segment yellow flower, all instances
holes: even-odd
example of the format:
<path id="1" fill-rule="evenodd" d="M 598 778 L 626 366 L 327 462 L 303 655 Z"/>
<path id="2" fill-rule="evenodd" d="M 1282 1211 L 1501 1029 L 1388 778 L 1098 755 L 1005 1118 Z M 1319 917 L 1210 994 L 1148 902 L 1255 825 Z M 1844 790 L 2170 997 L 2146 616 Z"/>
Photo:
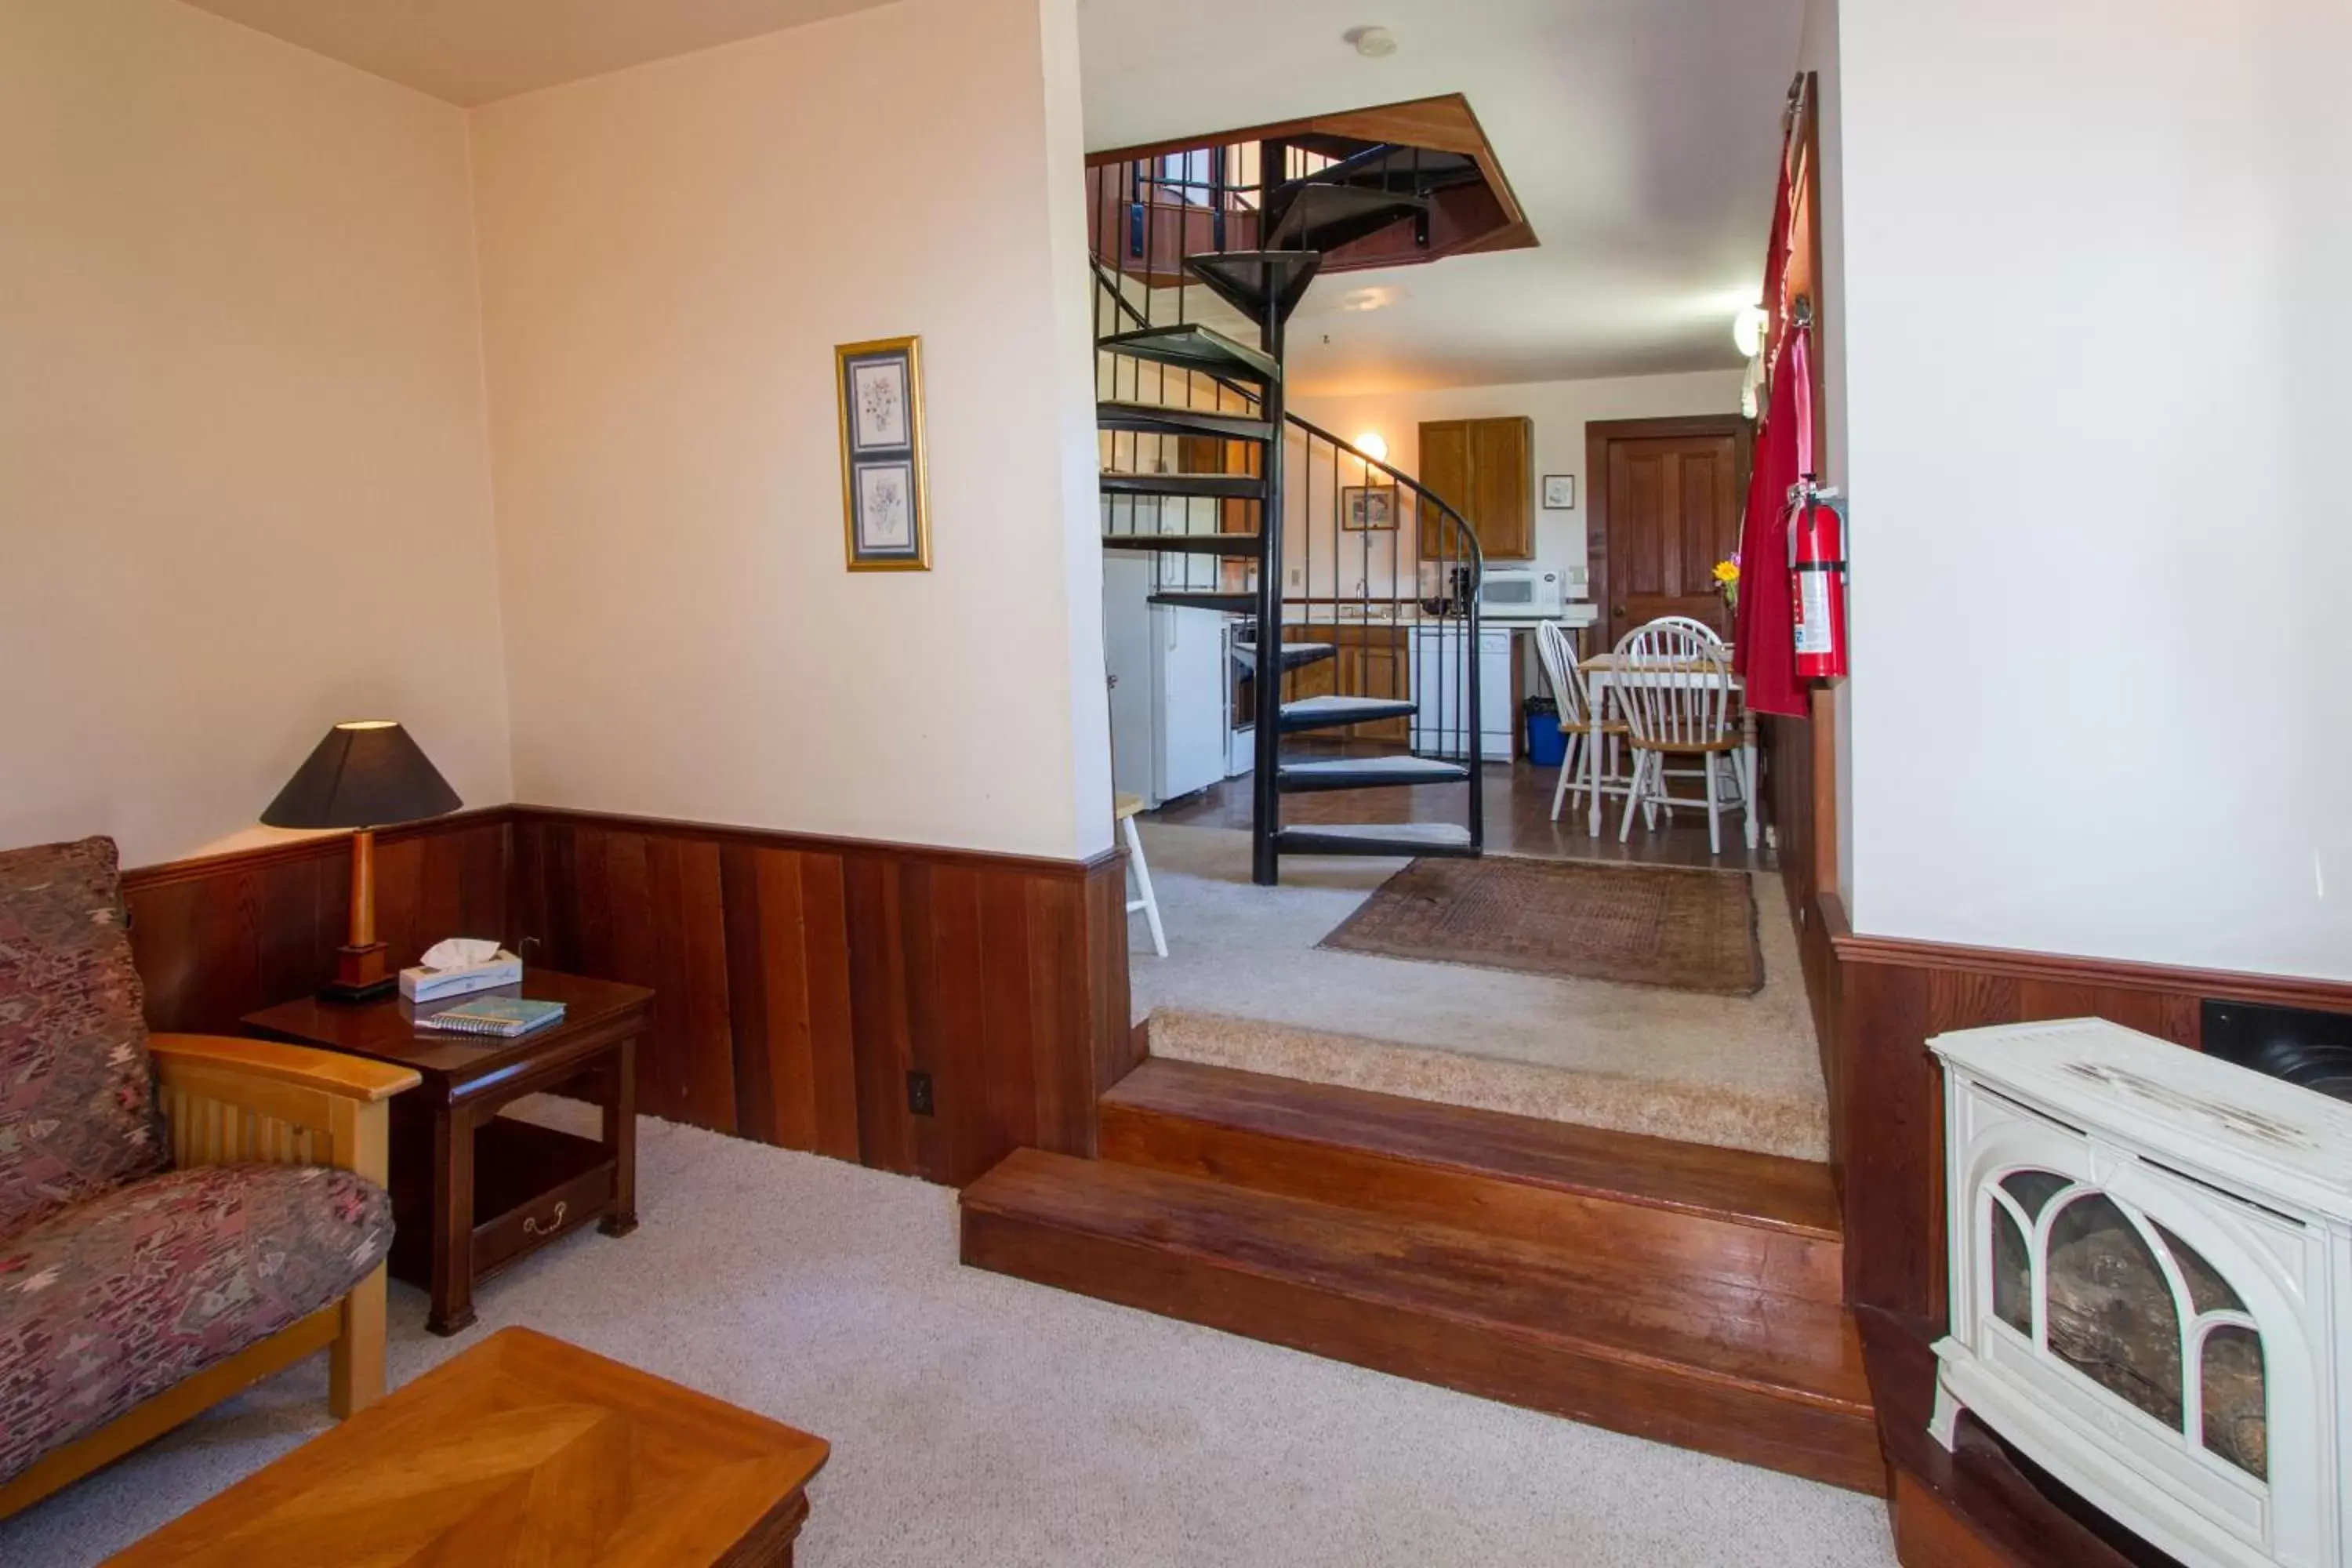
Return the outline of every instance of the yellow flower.
<path id="1" fill-rule="evenodd" d="M 1713 577 L 1717 583 L 1727 586 L 1737 584 L 1740 576 L 1740 570 L 1736 562 L 1727 559 L 1717 563 L 1713 568 Z"/>

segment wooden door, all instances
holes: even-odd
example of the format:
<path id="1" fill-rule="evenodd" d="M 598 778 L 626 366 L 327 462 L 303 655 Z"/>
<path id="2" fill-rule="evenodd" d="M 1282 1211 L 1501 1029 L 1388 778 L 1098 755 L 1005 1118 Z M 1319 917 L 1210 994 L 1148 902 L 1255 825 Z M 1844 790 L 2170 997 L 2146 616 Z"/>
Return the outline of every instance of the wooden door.
<path id="1" fill-rule="evenodd" d="M 1606 645 L 1612 646 L 1630 630 L 1664 615 L 1685 616 L 1707 623 L 1728 639 L 1732 626 L 1712 575 L 1714 565 L 1738 550 L 1746 486 L 1744 426 L 1734 418 L 1714 421 L 1622 422 L 1623 426 L 1715 424 L 1717 427 L 1645 434 L 1593 426 L 1588 465 L 1602 478 L 1589 526 L 1592 590 L 1606 616 Z"/>
<path id="2" fill-rule="evenodd" d="M 1470 421 L 1471 491 L 1476 510 L 1468 513 L 1487 560 L 1528 561 L 1535 555 L 1531 419 L 1519 416 Z"/>

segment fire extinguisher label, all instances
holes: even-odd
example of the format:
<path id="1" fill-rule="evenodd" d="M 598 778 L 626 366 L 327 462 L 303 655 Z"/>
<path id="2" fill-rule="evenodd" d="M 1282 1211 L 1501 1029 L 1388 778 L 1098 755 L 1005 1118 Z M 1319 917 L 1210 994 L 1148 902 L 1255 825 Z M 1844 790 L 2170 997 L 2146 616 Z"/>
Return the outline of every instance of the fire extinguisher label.
<path id="1" fill-rule="evenodd" d="M 1827 656 L 1832 650 L 1828 573 L 1817 571 L 1799 572 L 1800 613 L 1794 638 L 1795 652 L 1800 655 Z"/>

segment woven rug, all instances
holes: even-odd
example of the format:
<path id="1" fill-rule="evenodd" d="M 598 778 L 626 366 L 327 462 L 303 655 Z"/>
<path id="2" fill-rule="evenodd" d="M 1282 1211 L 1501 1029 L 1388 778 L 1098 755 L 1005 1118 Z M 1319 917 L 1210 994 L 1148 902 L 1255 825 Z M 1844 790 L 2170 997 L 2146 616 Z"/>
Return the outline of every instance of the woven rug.
<path id="1" fill-rule="evenodd" d="M 1391 879 L 1318 945 L 1322 948 L 1559 976 L 1602 980 L 1717 994 L 1748 995 L 1761 988 L 1764 977 L 1750 879 L 1746 872 L 1496 857 L 1416 859 Z"/>

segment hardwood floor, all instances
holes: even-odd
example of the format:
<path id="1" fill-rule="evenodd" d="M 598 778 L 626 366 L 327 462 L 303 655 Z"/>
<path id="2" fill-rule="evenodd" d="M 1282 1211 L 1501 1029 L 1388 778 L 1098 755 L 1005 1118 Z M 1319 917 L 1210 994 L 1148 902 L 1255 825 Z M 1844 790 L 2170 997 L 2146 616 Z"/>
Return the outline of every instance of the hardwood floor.
<path id="1" fill-rule="evenodd" d="M 1189 1064 L 1150 1060 L 1104 1099 L 1100 1161 L 1019 1151 L 963 1194 L 963 1258 L 980 1267 L 1475 1394 L 1870 1492 L 1885 1481 L 1858 1340 L 1839 1296 L 1842 1254 L 1825 1166 L 1502 1116 Z"/>
<path id="2" fill-rule="evenodd" d="M 1710 855 L 1704 807 L 1676 811 L 1673 823 L 1648 830 L 1637 821 L 1630 841 L 1621 846 L 1616 837 L 1620 805 L 1613 796 L 1608 803 L 1602 836 L 1590 837 L 1582 812 L 1565 808 L 1559 823 L 1549 819 L 1557 770 L 1534 766 L 1523 759 L 1507 764 L 1490 763 L 1484 770 L 1486 847 L 1489 853 L 1536 858 L 1765 869 L 1777 869 L 1778 857 L 1770 847 L 1745 848 L 1743 819 L 1736 813 L 1724 814 L 1722 854 Z M 1460 822 L 1464 808 L 1460 784 L 1286 795 L 1282 806 L 1285 824 L 1300 826 L 1346 822 Z M 1203 826 L 1246 829 L 1251 826 L 1250 778 L 1233 778 L 1147 815 L 1147 819 L 1172 826 Z M 1355 742 L 1290 748 L 1335 757 L 1393 752 L 1393 747 Z M 1696 787 L 1694 781 L 1675 780 L 1677 794 Z"/>

